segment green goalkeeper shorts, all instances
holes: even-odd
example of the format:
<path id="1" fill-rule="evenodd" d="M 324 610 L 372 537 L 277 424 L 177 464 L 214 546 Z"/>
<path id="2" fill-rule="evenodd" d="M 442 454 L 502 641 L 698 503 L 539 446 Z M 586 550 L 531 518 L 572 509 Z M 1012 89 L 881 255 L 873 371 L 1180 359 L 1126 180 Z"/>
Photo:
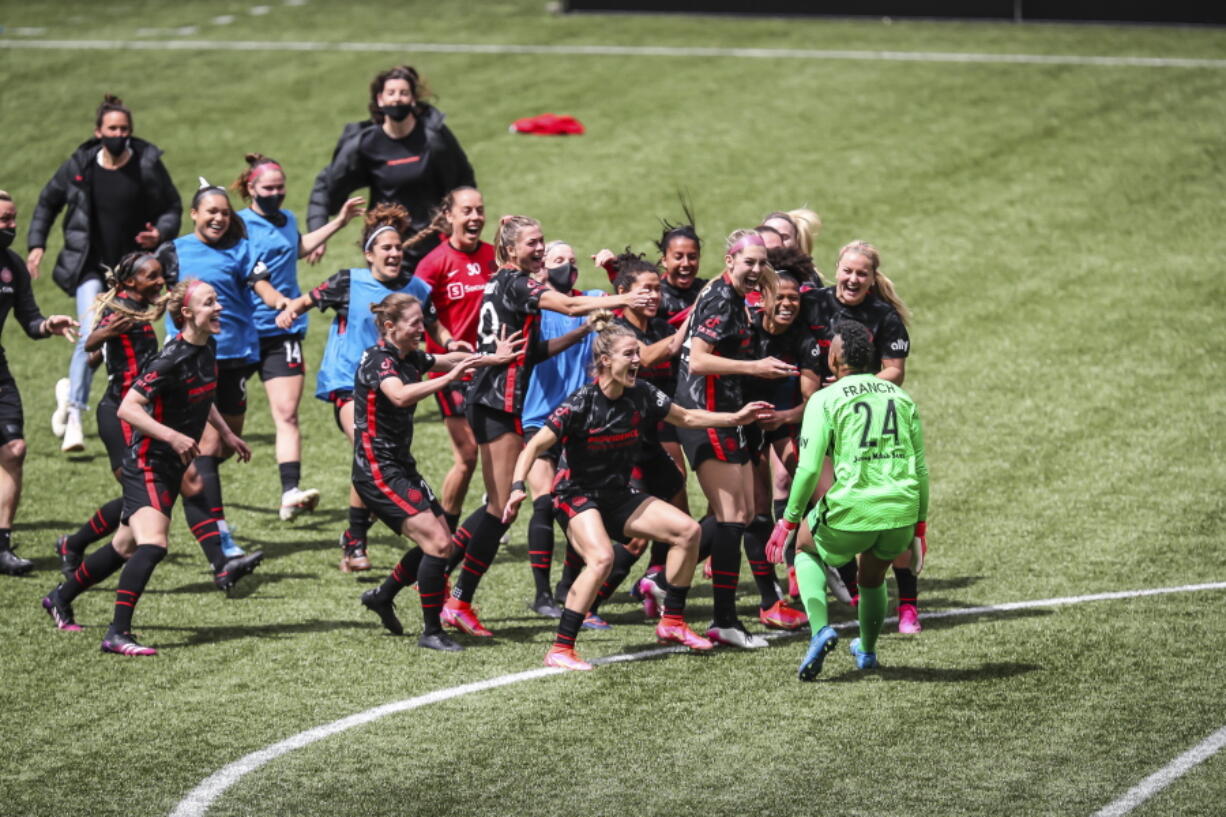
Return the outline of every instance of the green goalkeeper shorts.
<path id="1" fill-rule="evenodd" d="M 869 552 L 883 561 L 892 561 L 910 548 L 913 542 L 915 525 L 911 525 L 879 531 L 852 531 L 836 530 L 821 522 L 814 532 L 814 541 L 818 554 L 828 566 L 837 567 L 844 565 L 861 553 Z"/>

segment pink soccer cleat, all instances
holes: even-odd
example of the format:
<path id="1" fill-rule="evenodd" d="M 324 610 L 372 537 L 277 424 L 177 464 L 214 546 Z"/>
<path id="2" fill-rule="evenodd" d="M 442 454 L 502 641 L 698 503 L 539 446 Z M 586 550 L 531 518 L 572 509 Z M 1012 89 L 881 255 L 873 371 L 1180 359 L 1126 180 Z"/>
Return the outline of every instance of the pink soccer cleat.
<path id="1" fill-rule="evenodd" d="M 657 640 L 662 644 L 675 643 L 694 650 L 704 651 L 713 649 L 713 643 L 708 639 L 698 635 L 691 630 L 683 619 L 668 617 L 664 617 L 657 626 L 656 631 Z"/>
<path id="2" fill-rule="evenodd" d="M 448 598 L 441 612 L 441 622 L 445 625 L 457 629 L 466 634 L 481 637 L 492 637 L 493 633 L 483 626 L 471 604 L 454 598 Z"/>
<path id="3" fill-rule="evenodd" d="M 916 634 L 922 631 L 922 627 L 919 621 L 917 607 L 912 604 L 901 604 L 898 608 L 898 632 L 904 634 Z"/>
<path id="4" fill-rule="evenodd" d="M 548 652 L 544 660 L 544 664 L 549 667 L 553 667 L 573 671 L 589 671 L 594 668 L 591 664 L 581 659 L 572 648 L 553 645 Z"/>

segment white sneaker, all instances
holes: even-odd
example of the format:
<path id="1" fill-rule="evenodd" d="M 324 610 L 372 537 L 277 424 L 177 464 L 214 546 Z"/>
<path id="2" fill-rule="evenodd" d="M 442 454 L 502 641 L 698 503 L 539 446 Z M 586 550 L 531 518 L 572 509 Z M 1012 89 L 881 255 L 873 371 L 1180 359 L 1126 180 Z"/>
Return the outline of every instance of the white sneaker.
<path id="1" fill-rule="evenodd" d="M 301 489 L 296 487 L 287 491 L 282 495 L 279 513 L 281 521 L 288 521 L 304 513 L 312 512 L 317 506 L 321 496 L 319 491 L 315 489 Z"/>
<path id="2" fill-rule="evenodd" d="M 71 408 L 69 410 L 61 447 L 61 452 L 78 452 L 84 450 L 84 438 L 79 409 Z"/>
<path id="3" fill-rule="evenodd" d="M 69 378 L 61 378 L 56 382 L 54 390 L 55 394 L 56 406 L 51 417 L 51 426 L 53 433 L 57 437 L 63 437 L 66 432 L 66 427 L 68 418 L 70 389 L 71 384 Z"/>
<path id="4" fill-rule="evenodd" d="M 760 636 L 748 632 L 739 621 L 730 627 L 717 627 L 713 625 L 707 630 L 706 637 L 715 643 L 738 647 L 742 649 L 756 649 L 768 647 L 768 642 Z"/>

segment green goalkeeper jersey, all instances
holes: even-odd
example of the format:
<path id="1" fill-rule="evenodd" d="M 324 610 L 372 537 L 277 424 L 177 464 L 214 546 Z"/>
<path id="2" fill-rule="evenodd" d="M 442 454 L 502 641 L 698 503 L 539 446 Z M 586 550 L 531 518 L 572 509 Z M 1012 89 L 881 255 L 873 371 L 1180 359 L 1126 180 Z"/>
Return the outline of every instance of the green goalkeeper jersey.
<path id="1" fill-rule="evenodd" d="M 898 386 L 869 374 L 848 375 L 813 395 L 806 406 L 799 442 L 799 461 L 784 518 L 797 522 L 815 489 L 825 456 L 831 457 L 835 481 L 815 509 L 809 528 L 816 529 L 818 519 L 834 529 L 853 531 L 887 530 L 926 520 L 929 485 L 919 413 L 910 396 Z"/>

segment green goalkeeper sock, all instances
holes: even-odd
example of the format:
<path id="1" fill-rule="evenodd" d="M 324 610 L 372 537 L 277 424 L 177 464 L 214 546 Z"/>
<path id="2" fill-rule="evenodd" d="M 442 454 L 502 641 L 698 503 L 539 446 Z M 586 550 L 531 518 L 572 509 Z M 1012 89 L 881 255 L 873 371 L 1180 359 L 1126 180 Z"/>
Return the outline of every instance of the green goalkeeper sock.
<path id="1" fill-rule="evenodd" d="M 876 587 L 867 587 L 861 583 L 858 612 L 860 631 L 860 646 L 862 651 L 874 654 L 878 637 L 881 632 L 885 618 L 888 600 L 888 595 L 886 585 L 884 581 Z"/>
<path id="2" fill-rule="evenodd" d="M 828 624 L 827 593 L 827 581 L 824 563 L 814 552 L 798 550 L 795 555 L 795 568 L 802 601 L 810 623 L 811 632 L 815 633 Z"/>

